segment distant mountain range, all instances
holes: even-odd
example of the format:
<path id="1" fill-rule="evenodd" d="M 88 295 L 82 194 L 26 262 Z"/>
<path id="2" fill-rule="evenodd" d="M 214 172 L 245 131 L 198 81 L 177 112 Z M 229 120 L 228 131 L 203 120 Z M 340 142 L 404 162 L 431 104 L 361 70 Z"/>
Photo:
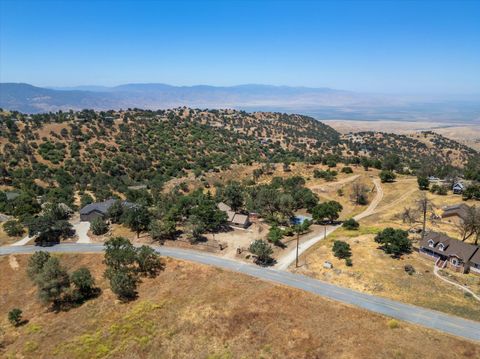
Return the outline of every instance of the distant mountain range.
<path id="1" fill-rule="evenodd" d="M 84 86 L 64 88 L 43 88 L 21 83 L 0 83 L 0 108 L 28 113 L 36 113 L 63 110 L 95 109 L 100 110 L 135 108 L 152 109 L 163 109 L 184 106 L 200 108 L 232 108 L 253 111 L 275 111 L 307 114 L 322 119 L 360 119 L 364 120 L 395 119 L 480 122 L 480 97 L 462 100 L 432 99 L 387 95 L 377 95 L 324 88 L 317 88 L 259 85 L 255 84 L 221 87 L 203 85 L 191 86 L 173 86 L 165 84 L 127 84 L 113 87 L 95 86 Z"/>

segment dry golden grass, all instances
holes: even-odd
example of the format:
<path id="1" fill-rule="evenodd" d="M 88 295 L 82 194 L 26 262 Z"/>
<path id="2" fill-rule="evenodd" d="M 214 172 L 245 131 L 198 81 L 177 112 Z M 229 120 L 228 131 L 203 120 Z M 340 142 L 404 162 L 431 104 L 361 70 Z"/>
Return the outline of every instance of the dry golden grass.
<path id="1" fill-rule="evenodd" d="M 348 231 L 340 229 L 327 238 L 327 241 L 321 241 L 302 258 L 305 264 L 299 271 L 323 280 L 358 290 L 465 317 L 480 320 L 479 304 L 472 298 L 465 296 L 463 292 L 433 276 L 433 262 L 420 256 L 416 251 L 400 260 L 393 259 L 378 249 L 373 239 L 378 230 L 388 227 L 410 229 L 410 225 L 402 222 L 400 215 L 405 207 L 414 207 L 421 194 L 415 178 L 408 176 L 399 176 L 396 182 L 381 184 L 385 195 L 377 208 L 376 213 L 360 221 L 361 226 L 359 231 Z M 347 267 L 344 262 L 335 258 L 332 253 L 331 248 L 335 239 L 348 241 L 352 248 L 353 267 Z M 455 195 L 440 196 L 426 192 L 427 196 L 432 202 L 435 211 L 440 213 L 443 206 L 460 202 L 462 197 Z M 431 230 L 445 232 L 454 237 L 459 238 L 456 227 L 447 221 L 433 221 L 429 219 L 426 227 Z M 480 277 L 472 274 L 467 275 L 448 272 L 461 284 L 466 284 L 475 292 L 480 294 Z M 406 264 L 412 264 L 417 271 L 412 277 L 403 270 Z M 335 270 L 324 269 L 322 265 L 327 260 L 334 264 Z M 420 227 L 422 223 L 418 222 L 415 226 Z"/>
<path id="2" fill-rule="evenodd" d="M 476 124 L 448 124 L 448 126 L 443 127 L 436 122 L 402 121 L 365 121 L 343 120 L 333 120 L 331 121 L 323 121 L 327 124 L 331 126 L 338 131 L 342 133 L 366 131 L 375 131 L 388 132 L 400 134 L 410 134 L 417 131 L 431 130 L 442 135 L 480 151 L 480 125 Z"/>
<path id="3" fill-rule="evenodd" d="M 139 288 L 139 297 L 136 301 L 125 304 L 116 301 L 103 277 L 102 255 L 61 255 L 61 262 L 70 270 L 85 265 L 91 269 L 103 293 L 99 297 L 67 312 L 53 313 L 45 309 L 35 298 L 35 289 L 25 275 L 26 256 L 15 256 L 19 267 L 13 270 L 7 257 L 0 257 L 2 295 L 0 299 L 0 312 L 3 331 L 1 355 L 6 358 L 269 358 L 476 358 L 480 355 L 480 347 L 476 344 L 402 322 L 394 323 L 386 317 L 336 303 L 301 291 L 274 285 L 245 276 L 209 267 L 168 259 L 166 269 L 155 279 L 145 279 Z M 20 307 L 29 323 L 15 329 L 6 322 L 6 313 L 13 307 Z"/>
<path id="4" fill-rule="evenodd" d="M 418 208 L 418 200 L 424 193 L 431 202 L 432 206 L 428 213 L 427 229 L 446 233 L 455 238 L 459 238 L 459 233 L 455 225 L 448 220 L 432 220 L 429 215 L 433 212 L 438 215 L 442 214 L 442 208 L 446 206 L 461 203 L 465 203 L 469 205 L 474 205 L 477 203 L 473 200 L 467 201 L 462 201 L 462 197 L 458 195 L 453 195 L 450 191 L 448 195 L 440 195 L 432 194 L 427 191 L 419 191 L 417 184 L 416 179 L 410 176 L 400 176 L 396 182 L 383 184 L 382 185 L 384 196 L 377 209 L 376 213 L 366 218 L 361 222 L 367 225 L 373 225 L 385 227 L 390 226 L 407 230 L 412 226 L 401 221 L 400 217 L 405 207 Z M 420 226 L 421 217 L 419 214 L 418 221 L 414 226 Z"/>

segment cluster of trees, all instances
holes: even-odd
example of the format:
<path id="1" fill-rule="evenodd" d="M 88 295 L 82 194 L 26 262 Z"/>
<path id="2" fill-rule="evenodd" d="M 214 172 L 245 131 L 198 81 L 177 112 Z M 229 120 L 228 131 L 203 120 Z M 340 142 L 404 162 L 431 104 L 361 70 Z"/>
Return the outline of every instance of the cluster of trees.
<path id="1" fill-rule="evenodd" d="M 299 176 L 295 176 L 285 179 L 278 177 L 274 177 L 270 184 L 265 184 L 248 186 L 235 182 L 231 182 L 223 187 L 219 186 L 216 190 L 216 202 L 224 202 L 229 205 L 236 211 L 242 211 L 257 212 L 268 221 L 274 224 L 280 224 L 289 225 L 295 211 L 304 208 L 310 211 L 318 204 L 318 197 L 309 189 L 305 187 L 305 180 Z"/>
<path id="2" fill-rule="evenodd" d="M 51 256 L 48 252 L 36 251 L 29 259 L 27 269 L 27 273 L 29 277 L 37 287 L 39 299 L 44 303 L 52 306 L 57 310 L 66 305 L 79 304 L 99 294 L 99 289 L 96 288 L 94 279 L 87 267 L 80 268 L 69 275 L 67 271 L 62 267 L 58 258 Z"/>
<path id="3" fill-rule="evenodd" d="M 430 189 L 430 192 L 435 194 L 442 195 L 447 195 L 448 193 L 448 187 L 444 185 L 433 184 Z"/>
<path id="4" fill-rule="evenodd" d="M 393 171 L 389 170 L 382 170 L 379 174 L 382 184 L 383 183 L 393 182 L 396 178 L 396 174 Z"/>
<path id="5" fill-rule="evenodd" d="M 106 268 L 104 275 L 109 281 L 112 292 L 115 293 L 120 300 L 127 301 L 135 298 L 137 294 L 137 286 L 142 276 L 155 277 L 164 266 L 158 255 L 151 247 L 143 246 L 136 248 L 131 244 L 129 240 L 122 237 L 114 237 L 105 242 L 105 254 L 104 261 Z"/>
<path id="6" fill-rule="evenodd" d="M 320 178 L 325 179 L 325 180 L 330 182 L 335 180 L 338 173 L 337 171 L 331 170 L 330 169 L 324 170 L 316 170 L 318 169 L 314 170 L 314 178 Z M 346 168 L 350 168 L 348 167 L 343 167 Z"/>
<path id="7" fill-rule="evenodd" d="M 8 215 L 12 215 L 22 221 L 24 221 L 37 214 L 41 211 L 41 207 L 36 198 L 32 193 L 27 192 L 23 191 L 19 191 L 18 195 L 11 199 L 8 199 L 7 195 L 4 191 L 0 191 L 0 213 L 4 213 Z"/>
<path id="8" fill-rule="evenodd" d="M 16 216 L 33 215 L 41 211 L 35 198 L 42 196 L 50 201 L 63 202 L 72 208 L 75 190 L 93 192 L 97 201 L 106 199 L 118 192 L 125 194 L 128 199 L 148 207 L 153 199 L 147 195 L 136 198 L 143 191 L 129 191 L 128 186 L 144 184 L 152 188 L 159 188 L 172 177 L 183 177 L 191 170 L 201 181 L 205 172 L 226 169 L 233 163 L 248 164 L 255 162 L 289 164 L 298 161 L 314 164 L 321 163 L 333 168 L 339 163 L 358 165 L 403 173 L 405 166 L 417 172 L 427 168 L 430 173 L 436 173 L 448 167 L 448 152 L 431 148 L 417 139 L 406 136 L 389 134 L 363 133 L 355 135 L 362 141 L 342 140 L 335 130 L 309 117 L 276 113 L 250 115 L 242 111 L 183 109 L 149 111 L 136 110 L 96 112 L 91 110 L 65 113 L 61 112 L 28 116 L 18 113 L 0 113 L 0 135 L 8 140 L 0 157 L 0 182 L 21 189 L 23 197 L 12 201 L 2 213 L 10 213 Z M 442 149 L 455 148 L 468 163 L 464 171 L 466 179 L 479 179 L 480 169 L 477 152 L 436 135 L 434 144 Z M 52 131 L 48 137 L 41 137 L 41 128 L 50 123 L 60 124 L 58 131 Z M 336 171 L 319 171 L 314 175 L 330 180 L 334 178 Z M 37 185 L 35 179 L 41 179 L 48 185 Z M 89 201 L 88 196 L 82 196 L 82 205 Z M 341 171 L 349 171 L 352 167 L 346 166 Z M 0 193 L 0 208 L 4 202 Z M 369 156 L 358 156 L 368 151 Z M 45 161 L 37 161 L 40 155 Z"/>
<path id="9" fill-rule="evenodd" d="M 35 242 L 40 245 L 47 245 L 57 243 L 64 238 L 70 237 L 74 235 L 74 230 L 68 220 L 70 215 L 62 206 L 55 204 L 50 204 L 45 207 L 40 215 L 29 219 L 27 224 L 28 232 L 31 237 L 36 237 Z"/>
<path id="10" fill-rule="evenodd" d="M 16 220 L 8 220 L 3 224 L 3 228 L 6 234 L 11 237 L 17 237 L 23 235 L 24 231 L 23 225 L 22 225 L 20 221 Z"/>
<path id="11" fill-rule="evenodd" d="M 474 184 L 467 187 L 462 194 L 462 197 L 466 200 L 471 199 L 480 200 L 480 184 Z"/>
<path id="12" fill-rule="evenodd" d="M 284 247 L 282 240 L 284 236 L 290 237 L 294 235 L 298 236 L 307 233 L 312 223 L 312 221 L 305 219 L 302 223 L 296 224 L 290 227 L 285 227 L 287 228 L 282 229 L 275 224 L 270 227 L 269 232 L 267 236 L 267 240 L 277 246 Z"/>

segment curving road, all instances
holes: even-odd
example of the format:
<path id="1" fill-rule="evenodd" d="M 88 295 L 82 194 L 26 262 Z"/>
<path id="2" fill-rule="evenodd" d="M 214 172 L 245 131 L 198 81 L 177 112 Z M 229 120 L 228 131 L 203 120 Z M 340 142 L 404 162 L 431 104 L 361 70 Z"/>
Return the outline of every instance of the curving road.
<path id="1" fill-rule="evenodd" d="M 373 182 L 375 186 L 376 190 L 376 194 L 374 198 L 371 202 L 369 206 L 361 213 L 353 217 L 354 219 L 358 221 L 362 219 L 375 213 L 376 208 L 383 198 L 383 190 L 379 179 L 374 179 Z M 336 230 L 342 226 L 340 225 L 333 226 L 328 226 L 325 233 L 323 233 L 304 242 L 299 244 L 299 248 L 298 252 L 299 256 L 302 254 L 314 245 Z M 275 265 L 275 268 L 281 270 L 286 270 L 289 266 L 295 262 L 296 258 L 296 247 L 293 247 L 289 252 L 280 257 Z"/>
<path id="2" fill-rule="evenodd" d="M 470 340 L 480 342 L 480 323 L 403 303 L 396 301 L 371 295 L 340 287 L 298 274 L 266 268 L 239 262 L 196 251 L 183 249 L 153 246 L 154 249 L 163 255 L 178 259 L 195 262 L 241 273 L 278 284 L 296 288 L 337 301 L 391 317 L 416 324 Z M 33 253 L 38 250 L 44 250 L 52 252 L 87 253 L 103 252 L 104 248 L 102 244 L 80 244 L 62 244 L 51 247 L 43 248 L 32 246 L 22 246 L 14 247 L 10 246 L 0 247 L 0 255 Z"/>

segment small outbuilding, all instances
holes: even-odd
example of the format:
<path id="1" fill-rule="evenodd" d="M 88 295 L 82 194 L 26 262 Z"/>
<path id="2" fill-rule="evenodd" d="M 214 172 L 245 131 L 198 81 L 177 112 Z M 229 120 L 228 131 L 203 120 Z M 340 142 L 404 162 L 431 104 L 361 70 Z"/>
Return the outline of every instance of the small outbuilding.
<path id="1" fill-rule="evenodd" d="M 248 214 L 244 214 L 233 211 L 230 206 L 222 202 L 220 202 L 217 206 L 219 210 L 220 210 L 226 213 L 227 217 L 227 221 L 230 226 L 243 228 L 247 228 L 251 223 Z"/>

